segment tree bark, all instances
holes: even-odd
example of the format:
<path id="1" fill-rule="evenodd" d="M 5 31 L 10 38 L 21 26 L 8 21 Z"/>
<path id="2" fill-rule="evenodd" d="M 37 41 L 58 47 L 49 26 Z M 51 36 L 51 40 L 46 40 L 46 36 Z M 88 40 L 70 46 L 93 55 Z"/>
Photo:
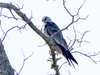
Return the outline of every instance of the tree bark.
<path id="1" fill-rule="evenodd" d="M 14 70 L 11 66 L 8 58 L 4 49 L 4 47 L 1 41 L 1 38 L 0 40 L 0 75 L 14 75 Z"/>

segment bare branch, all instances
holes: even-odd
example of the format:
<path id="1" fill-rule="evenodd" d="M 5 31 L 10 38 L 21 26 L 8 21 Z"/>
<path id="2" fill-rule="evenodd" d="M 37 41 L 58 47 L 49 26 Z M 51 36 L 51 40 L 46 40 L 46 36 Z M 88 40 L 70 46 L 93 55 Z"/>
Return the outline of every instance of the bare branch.
<path id="1" fill-rule="evenodd" d="M 52 60 L 53 62 L 51 68 L 54 68 L 55 72 L 56 72 L 55 75 L 60 75 L 57 63 L 56 60 L 57 62 L 55 55 L 56 55 L 54 51 L 52 50 L 51 49 Z M 54 48 L 54 47 L 53 46 L 53 48 Z"/>
<path id="2" fill-rule="evenodd" d="M 58 33 L 63 31 L 67 29 L 75 23 L 79 21 L 80 20 L 85 20 L 89 17 L 87 16 L 84 18 L 79 18 L 81 17 L 77 18 L 74 22 L 74 15 L 72 19 L 72 21 L 67 25 L 68 26 L 62 29 L 57 32 L 56 31 L 53 35 L 52 34 L 50 38 L 51 38 L 58 34 Z"/>
<path id="3" fill-rule="evenodd" d="M 77 12 L 76 15 L 73 16 L 78 16 L 80 11 L 84 5 L 86 1 L 87 0 L 84 0 L 80 7 L 79 7 Z"/>
<path id="4" fill-rule="evenodd" d="M 62 67 L 63 65 L 64 67 L 64 64 L 68 63 L 66 62 L 65 62 L 61 64 L 59 68 L 59 71 Z M 71 73 L 69 69 L 67 69 L 69 75 L 71 75 Z"/>
<path id="5" fill-rule="evenodd" d="M 11 18 L 14 19 L 19 20 L 21 18 L 16 18 L 4 15 L 0 15 L 6 18 L 11 19 Z"/>
<path id="6" fill-rule="evenodd" d="M 19 71 L 18 73 L 14 68 L 14 70 L 16 74 L 16 75 L 20 75 L 21 72 L 24 66 L 26 61 L 33 55 L 33 51 L 32 54 L 31 54 L 27 57 L 26 58 L 24 57 L 22 66 L 21 67 Z"/>
<path id="7" fill-rule="evenodd" d="M 12 14 L 13 18 L 17 20 L 17 18 L 16 18 L 11 10 L 12 9 L 9 9 L 11 14 Z"/>
<path id="8" fill-rule="evenodd" d="M 66 0 L 63 0 L 63 4 L 64 8 L 71 17 L 73 17 L 73 16 L 67 8 L 65 2 L 66 4 Z"/>
<path id="9" fill-rule="evenodd" d="M 91 56 L 91 55 L 86 54 L 82 52 L 76 51 L 72 52 L 73 53 L 78 53 L 87 57 L 92 60 L 95 64 L 97 63 Z"/>
<path id="10" fill-rule="evenodd" d="M 59 70 L 56 60 L 57 62 L 55 55 L 55 51 L 54 53 L 55 49 L 54 48 L 55 44 L 52 39 L 53 36 L 62 31 L 69 28 L 71 26 L 75 23 L 79 21 L 80 20 L 86 20 L 86 18 L 81 18 L 78 16 L 79 12 L 82 7 L 83 7 L 84 3 L 82 4 L 78 10 L 79 11 L 75 14 L 77 15 L 72 15 L 68 9 L 67 9 L 65 4 L 65 0 L 63 0 L 63 5 L 67 12 L 72 18 L 71 22 L 67 25 L 67 27 L 62 29 L 55 33 L 49 38 L 48 38 L 38 29 L 26 15 L 20 11 L 20 9 L 15 6 L 11 4 L 5 3 L 0 3 L 0 7 L 9 9 L 11 14 L 12 14 L 13 18 L 15 19 L 17 18 L 13 15 L 12 10 L 16 12 L 16 14 L 22 18 L 22 20 L 26 22 L 26 24 L 27 24 L 39 35 L 43 38 L 50 48 L 51 50 L 51 54 L 53 63 L 52 64 L 52 68 L 55 70 L 56 74 L 57 75 L 61 75 L 59 74 Z M 5 37 L 9 31 L 15 28 L 21 29 L 20 28 L 19 26 L 15 26 L 13 27 L 8 30 L 7 31 L 5 34 L 5 35 L 2 41 L 6 38 Z M 89 58 L 94 62 L 95 62 L 91 57 L 86 54 L 76 51 L 72 52 L 75 53 L 79 53 Z M 74 41 L 74 43 L 73 41 L 71 48 L 75 43 L 77 38 L 76 37 L 76 30 L 74 29 L 75 36 Z M 25 58 L 23 62 L 23 64 L 19 72 L 20 73 L 23 68 L 23 67 L 25 63 L 25 61 L 29 58 Z M 77 16 L 79 17 L 75 20 L 75 16 Z M 83 40 L 83 38 L 85 34 L 84 34 L 82 38 Z"/>
<path id="11" fill-rule="evenodd" d="M 61 69 L 63 65 L 67 63 L 68 62 L 65 62 L 62 64 L 61 65 L 59 68 L 59 71 Z"/>
<path id="12" fill-rule="evenodd" d="M 18 73 L 16 74 L 19 75 L 20 74 L 24 66 L 26 61 L 34 54 L 32 52 L 32 54 L 25 58 L 24 57 L 23 63 Z"/>
<path id="13" fill-rule="evenodd" d="M 79 21 L 80 20 L 86 20 L 86 19 L 88 16 L 84 18 L 80 18 L 79 16 L 79 12 L 85 3 L 85 1 L 82 3 L 77 12 L 75 15 L 72 15 L 68 9 L 67 8 L 65 4 L 66 3 L 65 0 L 63 0 L 63 4 L 64 8 L 67 12 L 72 18 L 72 20 L 67 26 L 67 27 L 62 29 L 61 31 L 62 31 L 69 28 L 71 25 Z M 78 17 L 75 21 L 75 16 L 79 17 L 79 19 Z"/>
<path id="14" fill-rule="evenodd" d="M 52 39 L 47 37 L 38 29 L 26 15 L 19 10 L 20 9 L 15 6 L 11 4 L 7 3 L 0 3 L 0 7 L 2 8 L 6 8 L 12 10 L 14 10 L 18 16 L 19 16 L 23 19 L 22 20 L 26 22 L 26 24 L 28 24 L 32 29 L 34 31 L 40 36 L 43 38 L 50 48 L 51 50 L 52 62 L 53 60 L 52 68 L 55 70 L 56 74 L 56 75 L 60 75 L 58 70 L 58 66 L 56 62 L 55 54 L 54 50 L 55 51 L 54 47 L 54 43 Z M 12 27 L 12 29 L 13 29 L 13 28 Z"/>
<path id="15" fill-rule="evenodd" d="M 5 8 L 10 9 L 15 11 L 17 15 L 19 15 L 23 20 L 24 21 L 37 33 L 38 34 L 48 43 L 49 43 L 46 36 L 37 28 L 36 27 L 32 22 L 29 18 L 28 20 L 28 17 L 23 13 L 19 10 L 20 9 L 15 6 L 11 4 L 7 3 L 0 3 L 0 6 L 1 8 Z"/>
<path id="16" fill-rule="evenodd" d="M 92 57 L 99 55 L 100 53 L 100 51 L 97 51 L 99 52 L 95 52 L 94 54 L 88 55 Z"/>
<path id="17" fill-rule="evenodd" d="M 9 31 L 14 30 L 12 29 L 18 28 L 20 30 L 25 28 L 27 24 L 26 24 L 22 26 L 21 27 L 17 26 L 12 27 L 6 31 L 3 37 L 2 42 L 3 42 Z"/>
<path id="18" fill-rule="evenodd" d="M 77 37 L 76 31 L 73 25 L 73 28 L 75 36 L 74 40 L 72 44 L 69 48 L 70 51 L 73 50 L 73 46 L 75 45 Z"/>
<path id="19" fill-rule="evenodd" d="M 83 41 L 83 39 L 87 32 L 88 32 L 90 31 L 85 31 L 82 36 L 79 42 L 80 43 L 79 46 L 81 46 L 81 44 Z"/>

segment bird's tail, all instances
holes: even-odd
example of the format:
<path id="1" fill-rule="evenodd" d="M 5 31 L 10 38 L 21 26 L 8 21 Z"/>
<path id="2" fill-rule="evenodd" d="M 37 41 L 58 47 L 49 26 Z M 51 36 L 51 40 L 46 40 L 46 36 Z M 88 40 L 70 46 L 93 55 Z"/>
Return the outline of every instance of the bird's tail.
<path id="1" fill-rule="evenodd" d="M 64 57 L 66 58 L 70 66 L 72 64 L 73 65 L 72 61 L 76 63 L 78 65 L 77 61 L 76 60 L 72 55 L 70 52 L 70 51 L 67 50 L 66 52 L 63 52 Z"/>
<path id="2" fill-rule="evenodd" d="M 69 65 L 73 65 L 72 61 L 76 63 L 78 65 L 77 61 L 75 59 L 70 52 L 70 51 L 65 49 L 62 45 L 58 44 L 57 44 L 60 48 L 62 51 L 62 53 L 67 60 L 69 64 Z"/>

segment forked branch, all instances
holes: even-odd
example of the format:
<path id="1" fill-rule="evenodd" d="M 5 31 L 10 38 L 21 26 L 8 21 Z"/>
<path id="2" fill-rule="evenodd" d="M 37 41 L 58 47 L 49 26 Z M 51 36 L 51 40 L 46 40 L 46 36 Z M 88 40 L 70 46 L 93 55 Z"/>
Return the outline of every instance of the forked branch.
<path id="1" fill-rule="evenodd" d="M 48 38 L 36 27 L 33 23 L 24 13 L 20 11 L 20 8 L 17 8 L 15 5 L 7 3 L 0 3 L 0 7 L 2 8 L 6 8 L 10 10 L 14 10 L 16 14 L 22 18 L 22 20 L 26 22 L 26 24 L 28 24 L 31 28 L 31 29 L 37 33 L 37 34 L 43 38 L 50 48 L 51 52 L 52 59 L 53 65 L 52 63 L 53 66 L 52 67 L 55 71 L 56 73 L 54 74 L 59 75 L 60 75 L 58 69 L 58 67 L 56 61 L 54 49 L 53 47 L 54 47 L 52 43 L 52 39 Z M 12 27 L 10 30 L 13 29 Z M 15 28 L 15 27 L 14 26 L 14 28 Z M 18 28 L 18 27 L 17 26 L 17 28 Z M 9 31 L 9 30 L 8 29 L 8 31 Z"/>

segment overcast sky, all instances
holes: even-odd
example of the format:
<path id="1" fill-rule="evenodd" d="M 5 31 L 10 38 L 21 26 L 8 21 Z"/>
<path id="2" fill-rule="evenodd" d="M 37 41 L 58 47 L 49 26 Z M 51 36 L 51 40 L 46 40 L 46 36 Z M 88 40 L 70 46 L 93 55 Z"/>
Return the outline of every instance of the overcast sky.
<path id="1" fill-rule="evenodd" d="M 23 61 L 24 58 L 32 54 L 33 53 L 32 57 L 29 58 L 25 63 L 23 70 L 22 70 L 20 75 L 34 75 L 32 74 L 41 75 L 48 75 L 53 73 L 53 70 L 50 69 L 51 63 L 48 61 L 47 61 L 50 57 L 49 53 L 49 49 L 47 45 L 44 45 L 45 43 L 41 37 L 39 37 L 27 24 L 26 29 L 18 30 L 19 29 L 14 29 L 8 33 L 4 41 L 3 42 L 6 52 L 9 58 L 11 64 L 14 69 L 18 72 L 22 65 Z M 23 4 L 24 5 L 22 11 L 24 13 L 30 18 L 32 14 L 33 18 L 32 21 L 40 30 L 43 26 L 43 24 L 41 20 L 43 16 L 48 16 L 61 28 L 63 28 L 70 23 L 71 19 L 63 7 L 62 2 L 62 0 L 0 0 L 0 2 L 13 2 L 11 3 L 17 6 L 18 4 L 20 8 Z M 100 24 L 99 20 L 100 14 L 100 1 L 98 0 L 87 0 L 84 5 L 80 12 L 80 16 L 82 17 L 86 17 L 88 14 L 88 18 L 87 19 L 83 21 L 80 21 L 74 25 L 77 30 L 77 32 L 81 32 L 82 33 L 87 30 L 89 31 L 84 38 L 86 40 L 90 42 L 88 43 L 83 43 L 82 46 L 83 47 L 77 48 L 75 50 L 84 52 L 89 54 L 90 53 L 96 52 L 100 50 L 99 41 L 100 41 L 99 37 L 100 39 L 99 31 L 100 33 Z M 78 62 L 79 63 L 78 66 L 76 65 L 75 64 L 76 68 L 75 70 L 74 68 L 69 66 L 66 64 L 62 67 L 60 71 L 61 75 L 68 75 L 68 71 L 70 71 L 71 75 L 99 75 L 100 73 L 100 63 L 96 64 L 95 64 L 88 58 L 76 53 L 76 54 L 74 53 L 73 55 Z M 15 25 L 21 26 L 25 24 L 23 21 L 19 20 L 17 21 L 12 19 L 8 19 L 3 17 L 0 17 L 2 27 L 5 32 L 10 28 L 13 26 L 17 26 Z M 73 14 L 75 13 L 81 4 L 82 4 L 83 0 L 66 0 L 66 4 L 68 8 L 71 12 Z M 63 31 L 64 36 L 67 42 L 69 42 L 68 38 L 66 37 L 70 37 L 72 40 L 74 36 L 73 37 L 72 28 L 72 27 L 68 30 Z M 11 15 L 8 10 L 6 10 L 4 9 L 2 13 L 8 16 L 12 16 Z M 66 61 L 66 60 L 67 59 L 63 58 L 58 62 L 61 66 L 62 63 Z M 1 38 L 4 36 L 0 28 L 0 36 Z M 100 56 L 98 56 L 93 59 L 99 60 Z"/>

